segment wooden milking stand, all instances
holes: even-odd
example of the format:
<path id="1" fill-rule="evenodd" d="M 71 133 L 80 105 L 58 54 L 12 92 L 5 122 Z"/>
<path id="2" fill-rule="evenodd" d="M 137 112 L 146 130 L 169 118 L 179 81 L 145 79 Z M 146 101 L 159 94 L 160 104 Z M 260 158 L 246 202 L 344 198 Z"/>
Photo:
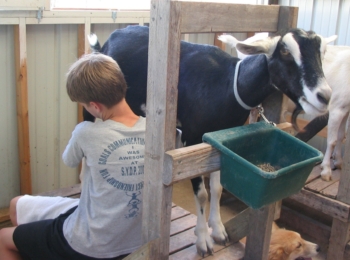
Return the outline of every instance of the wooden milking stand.
<path id="1" fill-rule="evenodd" d="M 136 252 L 128 256 L 128 259 L 168 259 L 169 255 L 170 220 L 172 201 L 172 184 L 185 179 L 194 177 L 220 169 L 219 152 L 206 143 L 175 150 L 175 136 L 177 105 L 180 46 L 181 33 L 251 32 L 275 32 L 283 28 L 296 27 L 298 9 L 294 7 L 283 7 L 277 6 L 192 2 L 187 2 L 164 0 L 155 0 L 151 2 L 148 72 L 146 149 L 145 154 L 145 177 L 143 217 L 143 236 L 145 245 Z M 276 202 L 258 210 L 247 209 L 226 225 L 231 240 L 237 240 L 247 235 L 247 241 L 245 259 L 267 259 L 268 247 L 271 231 L 271 226 L 275 214 Z M 250 219 L 248 228 L 247 222 L 248 216 Z"/>

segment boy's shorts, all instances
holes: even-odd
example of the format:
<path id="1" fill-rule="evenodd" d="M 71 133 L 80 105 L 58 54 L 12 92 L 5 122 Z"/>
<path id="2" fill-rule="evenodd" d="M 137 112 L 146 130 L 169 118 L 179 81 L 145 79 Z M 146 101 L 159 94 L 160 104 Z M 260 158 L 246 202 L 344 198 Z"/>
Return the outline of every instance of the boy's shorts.
<path id="1" fill-rule="evenodd" d="M 77 206 L 74 206 L 67 211 L 55 218 L 34 221 L 29 223 L 21 224 L 14 229 L 13 238 L 14 242 L 19 252 L 23 259 L 38 260 L 51 260 L 84 259 L 82 260 L 98 259 L 92 257 L 86 256 L 75 251 L 70 247 L 63 234 L 63 223 L 68 216 L 73 213 Z M 30 201 L 40 201 L 40 198 L 36 198 L 30 196 L 20 202 L 22 198 L 18 201 L 17 208 L 21 210 L 21 203 Z M 62 211 L 70 202 L 73 206 L 75 202 L 68 200 L 68 204 L 64 202 L 62 207 L 62 200 L 57 205 Z M 108 259 L 123 259 L 126 255 L 110 258 Z M 32 203 L 35 208 L 37 203 Z M 41 214 L 35 214 L 36 218 Z M 43 214 L 47 217 L 47 212 Z M 54 201 L 55 199 L 51 197 Z M 21 219 L 21 215 L 19 219 Z"/>
<path id="2" fill-rule="evenodd" d="M 16 208 L 16 213 L 17 221 L 18 225 L 24 224 L 36 221 L 49 219 L 53 219 L 66 212 L 79 204 L 79 199 L 76 199 L 64 197 L 58 197 L 38 196 L 24 195 L 17 201 Z"/>

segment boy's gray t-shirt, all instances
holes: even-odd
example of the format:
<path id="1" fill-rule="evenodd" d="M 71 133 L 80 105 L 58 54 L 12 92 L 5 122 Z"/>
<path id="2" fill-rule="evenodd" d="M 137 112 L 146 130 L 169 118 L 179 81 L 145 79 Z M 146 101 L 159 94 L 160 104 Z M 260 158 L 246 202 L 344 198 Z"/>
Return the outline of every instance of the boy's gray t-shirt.
<path id="1" fill-rule="evenodd" d="M 111 120 L 92 122 L 83 122 L 77 125 L 65 150 L 62 157 L 65 164 L 71 167 L 77 167 L 84 156 L 85 158 L 84 172 L 82 174 L 82 191 L 78 207 L 65 221 L 63 227 L 63 233 L 70 246 L 76 251 L 82 254 L 98 258 L 108 258 L 132 252 L 142 245 L 142 197 L 144 174 L 145 118 L 140 117 L 138 121 L 132 128 Z"/>

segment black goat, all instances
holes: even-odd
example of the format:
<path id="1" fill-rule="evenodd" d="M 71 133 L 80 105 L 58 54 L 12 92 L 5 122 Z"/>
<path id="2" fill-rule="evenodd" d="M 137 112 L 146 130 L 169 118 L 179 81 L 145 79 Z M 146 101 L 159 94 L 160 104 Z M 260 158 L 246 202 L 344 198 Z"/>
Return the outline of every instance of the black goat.
<path id="1" fill-rule="evenodd" d="M 331 90 L 324 78 L 321 63 L 321 55 L 320 51 L 324 45 L 323 39 L 312 32 L 308 32 L 298 29 L 292 29 L 280 35 L 258 42 L 253 45 L 238 42 L 236 47 L 245 54 L 263 54 L 250 57 L 241 62 L 239 71 L 235 71 L 239 59 L 231 56 L 214 46 L 181 42 L 180 65 L 178 89 L 178 109 L 177 114 L 179 126 L 182 130 L 182 142 L 187 146 L 202 143 L 202 135 L 207 132 L 243 125 L 249 114 L 249 108 L 257 106 L 269 95 L 278 89 L 282 91 L 292 100 L 296 103 L 298 109 L 302 108 L 308 113 L 319 115 L 325 113 L 331 94 Z M 93 50 L 110 56 L 117 61 L 125 76 L 128 86 L 127 101 L 136 114 L 143 115 L 146 101 L 149 32 L 148 27 L 136 26 L 130 26 L 124 29 L 114 31 L 101 49 L 95 34 L 89 37 L 90 44 Z M 207 229 L 205 213 L 205 201 L 208 196 L 203 184 L 201 177 L 191 179 L 196 199 L 198 221 L 195 231 L 198 238 L 196 243 L 198 252 L 202 254 L 213 251 L 213 244 Z M 219 201 L 222 189 L 218 172 L 211 174 L 211 206 L 209 224 L 213 230 L 211 235 L 215 241 L 222 243 L 227 240 L 227 235 L 221 220 L 219 208 Z M 233 87 L 235 75 L 237 73 L 237 88 L 236 95 Z M 86 113 L 85 120 L 93 120 L 88 118 Z"/>

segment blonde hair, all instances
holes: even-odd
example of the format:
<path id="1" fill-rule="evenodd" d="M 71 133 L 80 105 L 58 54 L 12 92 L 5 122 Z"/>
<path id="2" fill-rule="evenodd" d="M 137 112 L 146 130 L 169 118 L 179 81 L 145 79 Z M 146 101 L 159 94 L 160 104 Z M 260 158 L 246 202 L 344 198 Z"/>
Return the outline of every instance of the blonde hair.
<path id="1" fill-rule="evenodd" d="M 126 82 L 123 74 L 118 64 L 110 57 L 106 55 L 98 53 L 91 53 L 83 56 L 73 64 L 71 66 L 67 74 L 67 81 L 66 86 L 67 92 L 71 100 L 82 103 L 87 104 L 90 102 L 97 102 L 102 104 L 109 108 L 120 102 L 125 97 L 127 88 Z"/>

